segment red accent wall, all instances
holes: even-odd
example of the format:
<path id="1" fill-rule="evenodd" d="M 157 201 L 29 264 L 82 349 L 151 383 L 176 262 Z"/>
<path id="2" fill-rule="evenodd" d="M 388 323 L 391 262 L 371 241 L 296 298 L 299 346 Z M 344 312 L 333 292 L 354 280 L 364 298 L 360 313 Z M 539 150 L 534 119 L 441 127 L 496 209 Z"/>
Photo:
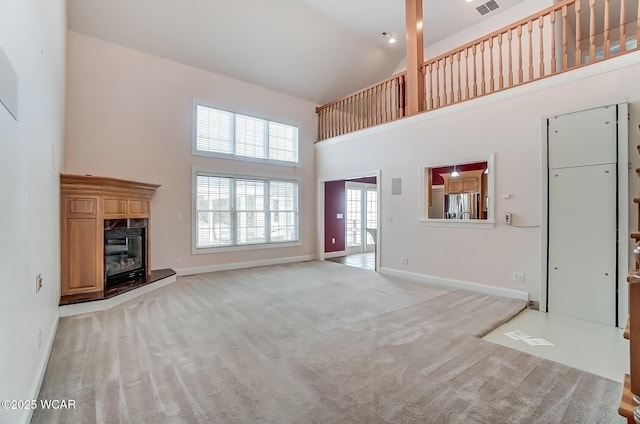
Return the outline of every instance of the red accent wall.
<path id="1" fill-rule="evenodd" d="M 342 251 L 346 249 L 345 240 L 345 236 L 346 230 L 345 226 L 346 218 L 346 180 L 341 180 L 337 181 L 325 182 L 325 253 L 331 252 Z M 347 181 L 354 182 L 377 184 L 377 176 L 355 179 L 351 179 Z M 342 213 L 343 219 L 337 219 L 337 213 Z M 335 245 L 330 241 L 335 237 Z"/>
<path id="2" fill-rule="evenodd" d="M 345 251 L 345 235 L 346 195 L 345 180 L 325 182 L 325 252 Z M 343 219 L 336 219 L 338 213 L 343 214 Z M 332 244 L 332 238 L 335 238 L 335 244 Z"/>
<path id="3" fill-rule="evenodd" d="M 453 165 L 444 167 L 432 168 L 432 185 L 444 185 L 444 180 L 440 174 L 453 172 L 454 167 Z M 479 170 L 487 168 L 487 162 L 479 162 L 475 163 L 471 163 L 463 164 L 456 165 L 456 170 L 460 172 L 461 171 Z"/>

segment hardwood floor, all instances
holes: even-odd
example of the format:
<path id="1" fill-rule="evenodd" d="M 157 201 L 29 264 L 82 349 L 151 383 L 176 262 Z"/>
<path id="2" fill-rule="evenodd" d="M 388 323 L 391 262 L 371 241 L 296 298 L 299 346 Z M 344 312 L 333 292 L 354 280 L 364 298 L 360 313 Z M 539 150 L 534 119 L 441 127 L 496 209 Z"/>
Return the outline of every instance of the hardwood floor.
<path id="1" fill-rule="evenodd" d="M 330 261 L 350 266 L 371 270 L 375 270 L 375 252 L 366 252 L 368 253 L 356 254 L 348 255 L 340 257 L 327 259 L 329 261 Z"/>

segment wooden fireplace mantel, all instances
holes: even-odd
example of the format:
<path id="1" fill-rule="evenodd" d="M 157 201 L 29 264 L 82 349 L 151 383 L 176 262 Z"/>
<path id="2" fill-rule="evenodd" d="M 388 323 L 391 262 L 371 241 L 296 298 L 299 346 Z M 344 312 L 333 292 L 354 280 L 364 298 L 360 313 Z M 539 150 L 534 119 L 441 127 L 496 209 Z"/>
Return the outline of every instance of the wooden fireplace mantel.
<path id="1" fill-rule="evenodd" d="M 150 210 L 150 200 L 159 185 L 88 175 L 78 175 L 60 174 L 61 192 L 61 296 L 85 293 L 100 292 L 104 290 L 104 223 L 105 219 L 127 219 L 134 218 L 147 219 L 146 274 L 151 275 L 149 226 Z"/>

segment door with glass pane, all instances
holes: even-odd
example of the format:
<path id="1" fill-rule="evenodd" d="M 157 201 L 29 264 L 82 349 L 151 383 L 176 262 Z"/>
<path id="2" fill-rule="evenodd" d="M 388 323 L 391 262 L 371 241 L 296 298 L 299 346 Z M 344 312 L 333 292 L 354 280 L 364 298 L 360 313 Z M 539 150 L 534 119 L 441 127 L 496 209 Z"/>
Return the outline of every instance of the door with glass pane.
<path id="1" fill-rule="evenodd" d="M 351 183 L 347 182 L 346 187 L 346 219 L 345 223 L 346 231 L 346 254 L 354 254 L 375 251 L 375 241 L 374 237 L 377 227 L 377 190 L 375 185 Z"/>

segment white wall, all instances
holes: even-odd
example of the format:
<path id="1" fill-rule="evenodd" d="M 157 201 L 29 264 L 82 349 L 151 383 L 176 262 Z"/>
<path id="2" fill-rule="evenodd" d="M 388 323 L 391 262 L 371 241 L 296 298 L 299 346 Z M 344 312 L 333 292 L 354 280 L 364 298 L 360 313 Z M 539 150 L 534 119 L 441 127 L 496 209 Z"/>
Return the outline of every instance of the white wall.
<path id="1" fill-rule="evenodd" d="M 64 0 L 5 0 L 0 3 L 0 42 L 18 76 L 19 118 L 17 122 L 0 106 L 0 223 L 0 364 L 0 399 L 33 399 L 37 397 L 40 382 L 57 322 L 60 279 L 59 236 L 59 175 L 63 147 L 64 123 L 66 10 Z M 0 409 L 0 423 L 27 422 L 30 411 Z M 37 295 L 35 289 L 35 275 L 41 272 L 45 285 Z M 42 332 L 42 344 L 38 347 L 38 331 Z"/>
<path id="2" fill-rule="evenodd" d="M 314 159 L 313 143 L 316 138 L 317 125 L 314 104 L 269 90 L 79 34 L 68 32 L 68 64 L 66 173 L 98 175 L 161 184 L 152 201 L 152 265 L 154 269 L 169 267 L 186 272 L 222 265 L 316 255 Z M 192 167 L 226 173 L 302 178 L 300 205 L 302 246 L 296 247 L 192 255 Z M 273 166 L 195 156 L 191 155 L 192 119 L 192 103 L 195 96 L 226 109 L 259 117 L 300 125 L 300 168 Z"/>
<path id="3" fill-rule="evenodd" d="M 489 96 L 325 141 L 316 145 L 317 175 L 320 180 L 338 179 L 347 174 L 373 169 L 381 169 L 381 217 L 393 217 L 390 223 L 381 218 L 380 243 L 382 268 L 424 276 L 482 284 L 500 288 L 527 291 L 531 300 L 539 300 L 542 268 L 541 225 L 541 144 L 543 140 L 541 118 L 626 101 L 631 102 L 632 122 L 637 122 L 638 105 L 633 102 L 640 102 L 640 85 L 635 83 L 640 78 L 639 51 L 619 58 L 542 80 Z M 422 226 L 419 222 L 421 165 L 459 163 L 486 158 L 495 152 L 495 216 L 500 217 L 506 212 L 513 213 L 513 224 L 534 228 L 515 228 L 498 221 L 494 229 L 440 228 Z M 391 178 L 402 178 L 402 195 L 391 196 Z M 630 144 L 640 144 L 640 134 L 636 128 L 630 128 Z M 513 271 L 524 272 L 525 283 L 511 282 Z M 595 207 L 586 199 L 584 205 L 576 205 L 576 215 L 584 207 Z M 401 256 L 409 257 L 408 265 L 400 265 Z M 503 199 L 501 194 L 511 194 L 511 199 Z"/>

